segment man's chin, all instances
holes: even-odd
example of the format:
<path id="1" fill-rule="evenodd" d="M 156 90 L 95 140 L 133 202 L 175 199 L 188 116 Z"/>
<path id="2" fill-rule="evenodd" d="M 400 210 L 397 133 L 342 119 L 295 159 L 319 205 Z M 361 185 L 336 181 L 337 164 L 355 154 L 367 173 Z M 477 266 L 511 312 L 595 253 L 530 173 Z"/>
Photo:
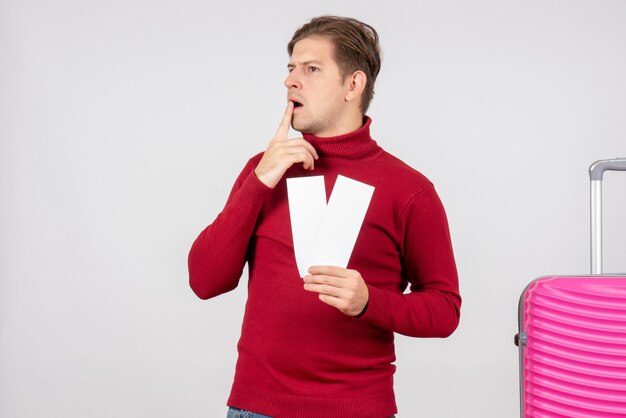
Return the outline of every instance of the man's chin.
<path id="1" fill-rule="evenodd" d="M 296 131 L 302 133 L 306 133 L 314 135 L 318 132 L 320 132 L 320 128 L 322 124 L 318 122 L 309 120 L 310 121 L 306 121 L 302 119 L 302 115 L 300 115 L 300 118 L 292 117 L 292 128 Z"/>
<path id="2" fill-rule="evenodd" d="M 310 127 L 305 124 L 299 123 L 297 123 L 294 119 L 292 122 L 292 128 L 296 131 L 300 132 L 301 133 L 309 133 L 310 131 Z"/>

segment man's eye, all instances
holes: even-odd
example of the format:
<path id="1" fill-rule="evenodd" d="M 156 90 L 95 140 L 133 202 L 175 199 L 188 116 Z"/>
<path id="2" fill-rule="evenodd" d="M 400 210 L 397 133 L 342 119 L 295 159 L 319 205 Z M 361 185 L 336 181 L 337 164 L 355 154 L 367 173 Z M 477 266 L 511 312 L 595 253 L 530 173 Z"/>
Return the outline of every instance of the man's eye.
<path id="1" fill-rule="evenodd" d="M 310 73 L 311 72 L 317 72 L 319 69 L 317 67 L 311 66 L 309 68 Z"/>

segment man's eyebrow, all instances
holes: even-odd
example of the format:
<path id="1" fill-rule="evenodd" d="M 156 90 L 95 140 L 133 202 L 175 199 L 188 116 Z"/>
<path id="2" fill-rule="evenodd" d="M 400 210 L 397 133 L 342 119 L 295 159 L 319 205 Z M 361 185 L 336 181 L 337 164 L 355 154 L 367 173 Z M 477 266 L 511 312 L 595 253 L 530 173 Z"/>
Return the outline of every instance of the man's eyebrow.
<path id="1" fill-rule="evenodd" d="M 317 60 L 311 60 L 298 63 L 304 66 L 311 64 L 322 65 L 322 62 L 321 62 Z M 291 63 L 288 63 L 287 66 L 288 69 L 296 67 L 295 66 L 295 64 Z"/>

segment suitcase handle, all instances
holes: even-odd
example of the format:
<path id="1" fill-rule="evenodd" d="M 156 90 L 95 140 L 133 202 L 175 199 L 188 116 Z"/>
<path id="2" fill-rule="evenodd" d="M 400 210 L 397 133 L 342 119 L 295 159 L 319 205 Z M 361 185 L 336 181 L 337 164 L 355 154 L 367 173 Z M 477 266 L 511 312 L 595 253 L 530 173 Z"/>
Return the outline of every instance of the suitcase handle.
<path id="1" fill-rule="evenodd" d="M 626 158 L 615 158 L 617 159 L 605 160 L 600 160 L 595 162 L 589 167 L 590 178 L 592 182 L 597 180 L 602 181 L 603 177 L 604 171 L 626 171 Z"/>
<path id="2" fill-rule="evenodd" d="M 617 159 L 602 160 L 596 161 L 589 167 L 589 172 L 591 183 L 591 274 L 594 275 L 602 274 L 602 187 L 603 175 L 605 171 L 626 171 L 626 158 L 615 158 Z"/>

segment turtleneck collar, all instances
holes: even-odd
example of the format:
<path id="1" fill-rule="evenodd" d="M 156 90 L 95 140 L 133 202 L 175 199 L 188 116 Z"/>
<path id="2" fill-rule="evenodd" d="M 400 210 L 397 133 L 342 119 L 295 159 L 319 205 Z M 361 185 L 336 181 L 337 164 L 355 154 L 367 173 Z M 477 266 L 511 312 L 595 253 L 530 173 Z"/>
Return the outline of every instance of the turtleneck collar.
<path id="1" fill-rule="evenodd" d="M 320 137 L 307 133 L 303 133 L 303 138 L 310 143 L 316 150 L 320 158 L 324 157 L 350 159 L 353 160 L 371 158 L 382 150 L 374 140 L 370 137 L 370 129 L 371 119 L 368 115 L 363 117 L 363 126 L 355 131 L 349 133 L 331 137 Z"/>

